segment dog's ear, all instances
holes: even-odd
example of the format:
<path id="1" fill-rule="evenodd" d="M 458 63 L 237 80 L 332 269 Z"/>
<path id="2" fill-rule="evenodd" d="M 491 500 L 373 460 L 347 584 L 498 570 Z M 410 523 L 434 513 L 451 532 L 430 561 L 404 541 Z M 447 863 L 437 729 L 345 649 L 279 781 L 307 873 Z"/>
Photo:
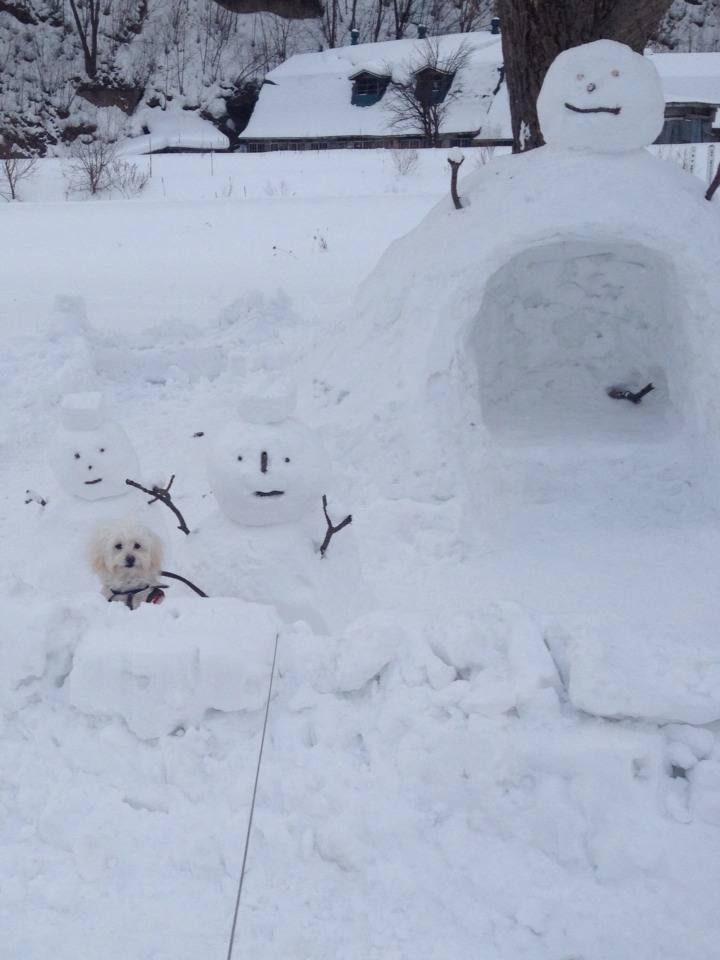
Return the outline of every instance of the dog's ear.
<path id="1" fill-rule="evenodd" d="M 88 543 L 87 550 L 87 554 L 91 569 L 96 575 L 103 576 L 107 571 L 106 553 L 107 537 L 107 531 L 105 527 L 101 527 L 94 531 Z"/>
<path id="2" fill-rule="evenodd" d="M 150 555 L 150 561 L 153 568 L 160 572 L 163 563 L 164 549 L 164 544 L 160 537 L 152 531 L 148 530 L 146 535 L 148 539 L 148 544 Z"/>

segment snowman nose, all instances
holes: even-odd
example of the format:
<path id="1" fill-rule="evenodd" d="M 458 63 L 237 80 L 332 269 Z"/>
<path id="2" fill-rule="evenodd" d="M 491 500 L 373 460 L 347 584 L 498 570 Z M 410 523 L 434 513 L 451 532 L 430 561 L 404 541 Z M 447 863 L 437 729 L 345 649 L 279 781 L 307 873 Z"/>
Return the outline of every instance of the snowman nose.
<path id="1" fill-rule="evenodd" d="M 268 457 L 267 452 L 263 451 L 261 454 L 261 472 L 266 474 L 268 466 Z"/>
<path id="2" fill-rule="evenodd" d="M 586 88 L 588 92 L 592 92 L 596 89 L 596 85 L 592 82 L 587 85 L 587 88 Z"/>

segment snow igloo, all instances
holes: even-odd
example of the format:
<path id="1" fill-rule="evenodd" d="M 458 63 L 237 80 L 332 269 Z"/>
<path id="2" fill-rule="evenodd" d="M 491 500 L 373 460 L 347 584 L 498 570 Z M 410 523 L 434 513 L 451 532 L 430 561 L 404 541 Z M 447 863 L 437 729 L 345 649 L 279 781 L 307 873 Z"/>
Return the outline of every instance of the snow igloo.
<path id="1" fill-rule="evenodd" d="M 714 313 L 720 301 L 720 276 L 716 264 L 720 233 L 719 206 L 705 201 L 703 181 L 645 150 L 662 128 L 664 103 L 655 66 L 623 45 L 605 40 L 564 51 L 551 66 L 537 105 L 547 145 L 524 154 L 499 157 L 469 172 L 458 184 L 464 208 L 456 211 L 448 195 L 412 232 L 393 243 L 364 286 L 344 334 L 344 347 L 360 370 L 347 373 L 348 402 L 373 411 L 363 433 L 386 443 L 378 462 L 392 486 L 391 471 L 402 463 L 416 481 L 414 493 L 439 499 L 453 495 L 451 476 L 470 469 L 486 473 L 509 457 L 532 474 L 532 449 L 552 443 L 565 449 L 568 461 L 611 464 L 621 485 L 653 461 L 661 472 L 698 490 L 717 464 L 720 448 L 717 381 L 720 359 Z M 385 383 L 381 403 L 368 395 L 361 373 L 370 368 Z M 636 393 L 652 382 L 653 390 L 638 404 L 608 396 L 611 389 Z M 388 456 L 387 439 L 405 450 Z M 713 498 L 715 483 L 704 486 Z"/>

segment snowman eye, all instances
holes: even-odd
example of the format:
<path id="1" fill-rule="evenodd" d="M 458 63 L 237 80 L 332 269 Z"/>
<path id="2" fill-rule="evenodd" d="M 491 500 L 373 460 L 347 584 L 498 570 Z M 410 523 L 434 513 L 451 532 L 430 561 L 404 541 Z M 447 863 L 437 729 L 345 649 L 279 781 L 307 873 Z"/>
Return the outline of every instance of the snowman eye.
<path id="1" fill-rule="evenodd" d="M 584 74 L 578 73 L 580 74 L 577 74 L 576 78 L 578 81 L 582 81 L 584 78 Z"/>
<path id="2" fill-rule="evenodd" d="M 242 455 L 238 455 L 237 458 L 238 461 L 243 461 L 243 457 Z"/>
<path id="3" fill-rule="evenodd" d="M 123 543 L 119 542 L 114 545 L 115 550 L 122 550 L 122 544 Z"/>
<path id="4" fill-rule="evenodd" d="M 75 460 L 76 459 L 80 459 L 80 454 L 76 452 L 74 455 Z"/>
<path id="5" fill-rule="evenodd" d="M 290 463 L 291 462 L 289 457 L 285 457 L 285 461 L 286 463 Z"/>
<path id="6" fill-rule="evenodd" d="M 611 72 L 611 76 L 616 77 L 620 76 L 619 75 L 619 71 L 617 69 L 613 69 Z"/>
<path id="7" fill-rule="evenodd" d="M 106 452 L 105 451 L 105 448 L 99 448 L 99 452 L 102 453 Z"/>

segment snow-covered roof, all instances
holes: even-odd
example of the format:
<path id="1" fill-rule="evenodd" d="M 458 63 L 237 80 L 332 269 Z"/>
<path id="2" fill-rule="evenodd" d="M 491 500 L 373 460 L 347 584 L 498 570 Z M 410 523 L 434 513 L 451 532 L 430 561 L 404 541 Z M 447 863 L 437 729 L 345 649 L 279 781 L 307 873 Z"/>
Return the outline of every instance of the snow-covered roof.
<path id="1" fill-rule="evenodd" d="M 720 53 L 657 53 L 648 55 L 656 67 L 661 76 L 663 91 L 666 103 L 703 103 L 720 105 Z"/>
<path id="2" fill-rule="evenodd" d="M 467 64 L 459 71 L 454 83 L 462 88 L 462 96 L 450 104 L 443 127 L 445 133 L 479 131 L 480 136 L 511 138 L 509 108 L 505 85 L 494 95 L 503 59 L 500 37 L 485 31 L 436 37 L 429 40 L 409 39 L 347 46 L 321 52 L 295 55 L 269 73 L 250 121 L 240 139 L 378 136 L 411 131 L 393 130 L 386 97 L 374 105 L 361 107 L 351 104 L 352 78 L 364 72 L 379 76 L 396 75 L 410 64 L 421 65 L 429 42 L 437 45 L 439 66 L 464 43 L 471 51 Z M 695 102 L 720 104 L 720 53 L 659 53 L 648 55 L 660 73 L 665 101 L 669 103 Z"/>
<path id="3" fill-rule="evenodd" d="M 300 138 L 334 136 L 386 136 L 393 132 L 386 98 L 371 106 L 358 107 L 351 103 L 352 78 L 363 71 L 379 76 L 398 76 L 412 66 L 416 69 L 427 62 L 429 48 L 440 69 L 464 45 L 469 51 L 468 61 L 457 73 L 452 87 L 462 89 L 462 96 L 449 105 L 442 132 L 475 131 L 490 123 L 509 132 L 509 113 L 504 86 L 494 98 L 493 91 L 497 88 L 502 57 L 500 37 L 485 31 L 436 37 L 429 40 L 409 39 L 347 46 L 316 53 L 298 54 L 268 73 L 250 122 L 242 135 L 241 139 L 276 138 Z M 491 106 L 496 107 L 491 121 L 489 113 Z M 506 102 L 502 110 L 496 100 Z"/>
<path id="4" fill-rule="evenodd" d="M 230 140 L 210 122 L 193 111 L 184 110 L 174 105 L 170 105 L 164 110 L 158 107 L 139 110 L 132 118 L 133 131 L 141 135 L 131 137 L 119 144 L 119 154 L 123 156 L 141 155 L 168 149 L 197 150 L 228 150 Z M 150 133 L 139 133 L 147 129 Z"/>

